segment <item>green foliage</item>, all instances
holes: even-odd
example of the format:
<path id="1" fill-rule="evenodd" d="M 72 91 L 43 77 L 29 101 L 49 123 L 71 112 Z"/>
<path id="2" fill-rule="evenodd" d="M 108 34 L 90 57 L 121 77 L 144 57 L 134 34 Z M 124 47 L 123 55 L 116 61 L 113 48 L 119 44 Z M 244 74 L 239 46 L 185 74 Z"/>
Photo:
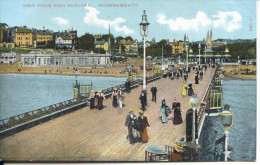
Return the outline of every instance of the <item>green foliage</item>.
<path id="1" fill-rule="evenodd" d="M 53 41 L 47 41 L 47 46 L 46 44 L 47 48 L 49 48 L 54 49 L 55 47 L 55 42 Z"/>
<path id="2" fill-rule="evenodd" d="M 193 51 L 193 54 L 199 54 L 198 44 L 199 46 L 199 44 L 196 43 L 188 46 L 191 47 Z M 205 45 L 201 43 L 200 55 L 201 54 L 202 56 L 205 49 Z M 214 50 L 213 49 L 213 51 L 214 51 Z M 185 51 L 185 53 L 186 53 L 186 52 Z"/>
<path id="3" fill-rule="evenodd" d="M 80 49 L 93 50 L 95 47 L 94 43 L 95 39 L 93 35 L 88 33 L 86 33 L 86 34 L 80 37 L 79 36 L 78 43 L 78 48 Z"/>
<path id="4" fill-rule="evenodd" d="M 117 58 L 117 56 L 113 59 L 116 61 L 121 61 L 126 59 L 126 57 L 122 57 L 118 56 Z"/>
<path id="5" fill-rule="evenodd" d="M 12 51 L 13 52 L 21 53 L 25 53 L 26 54 L 30 52 L 32 50 L 26 50 L 17 48 L 13 48 Z M 1 49 L 0 47 L 0 54 L 4 53 L 11 52 L 11 48 L 2 47 Z"/>
<path id="6" fill-rule="evenodd" d="M 126 36 L 125 39 L 127 41 L 133 41 L 133 38 L 130 36 Z"/>
<path id="7" fill-rule="evenodd" d="M 255 59 L 256 57 L 256 43 L 255 41 L 253 42 L 246 42 L 230 44 L 225 45 L 212 49 L 215 51 L 220 53 L 218 54 L 224 53 L 226 47 L 230 49 L 229 50 L 231 57 L 232 60 L 237 60 L 239 55 L 240 60 L 241 59 Z"/>
<path id="8" fill-rule="evenodd" d="M 103 40 L 107 41 L 108 43 L 109 39 L 109 34 L 106 34 L 102 35 L 101 39 L 99 39 L 100 41 Z M 112 35 L 114 34 L 110 34 L 110 41 L 112 46 L 115 40 L 114 36 Z"/>
<path id="9" fill-rule="evenodd" d="M 106 51 L 102 48 L 96 48 L 92 51 L 95 53 L 102 54 L 106 54 Z"/>
<path id="10" fill-rule="evenodd" d="M 166 40 L 162 40 L 160 41 L 156 44 L 152 44 L 152 45 L 146 48 L 146 54 L 152 56 L 152 57 L 157 56 L 161 56 L 162 54 L 162 44 L 163 46 L 163 53 L 164 57 L 168 57 L 172 55 L 172 49 L 171 45 L 167 44 L 167 41 Z M 137 50 L 140 52 L 138 53 L 142 55 L 143 53 L 143 48 Z"/>
<path id="11" fill-rule="evenodd" d="M 116 37 L 116 44 L 120 44 L 120 41 L 124 40 L 124 38 L 125 37 L 120 36 Z"/>

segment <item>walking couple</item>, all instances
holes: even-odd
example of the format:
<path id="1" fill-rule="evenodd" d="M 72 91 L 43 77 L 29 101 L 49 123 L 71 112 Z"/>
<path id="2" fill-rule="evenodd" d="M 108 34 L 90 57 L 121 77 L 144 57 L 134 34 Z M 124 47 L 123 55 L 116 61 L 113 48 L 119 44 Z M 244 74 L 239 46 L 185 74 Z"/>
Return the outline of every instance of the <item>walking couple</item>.
<path id="1" fill-rule="evenodd" d="M 148 137 L 147 126 L 150 130 L 150 126 L 148 122 L 147 117 L 143 115 L 145 113 L 142 111 L 140 111 L 139 115 L 141 115 L 137 118 L 133 111 L 135 110 L 131 108 L 129 111 L 129 113 L 126 118 L 125 125 L 128 129 L 128 135 L 127 137 L 131 145 L 132 144 L 139 142 L 143 142 L 144 143 L 148 142 Z"/>

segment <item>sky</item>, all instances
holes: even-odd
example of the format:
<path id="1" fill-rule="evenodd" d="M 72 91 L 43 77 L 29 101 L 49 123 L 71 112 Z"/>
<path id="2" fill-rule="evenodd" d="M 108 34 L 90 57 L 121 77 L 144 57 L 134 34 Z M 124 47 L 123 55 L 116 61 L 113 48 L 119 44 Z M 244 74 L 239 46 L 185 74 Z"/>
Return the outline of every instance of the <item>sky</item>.
<path id="1" fill-rule="evenodd" d="M 95 34 L 108 34 L 109 23 L 111 27 L 111 33 L 115 36 L 131 36 L 135 39 L 141 41 L 140 26 L 142 19 L 143 10 L 146 10 L 147 18 L 150 24 L 148 28 L 148 40 L 155 38 L 156 42 L 162 39 L 177 40 L 183 40 L 185 32 L 187 33 L 190 41 L 199 41 L 206 37 L 208 30 L 212 29 L 213 35 L 213 40 L 218 38 L 231 39 L 251 39 L 256 38 L 256 0 L 159 0 L 69 0 L 0 0 L 0 23 L 7 23 L 9 27 L 16 26 L 22 26 L 26 25 L 30 28 L 44 29 L 50 29 L 54 31 L 73 29 L 78 31 L 78 36 L 88 33 Z M 108 6 L 112 4 L 116 6 Z M 70 6 L 74 4 L 74 7 Z"/>

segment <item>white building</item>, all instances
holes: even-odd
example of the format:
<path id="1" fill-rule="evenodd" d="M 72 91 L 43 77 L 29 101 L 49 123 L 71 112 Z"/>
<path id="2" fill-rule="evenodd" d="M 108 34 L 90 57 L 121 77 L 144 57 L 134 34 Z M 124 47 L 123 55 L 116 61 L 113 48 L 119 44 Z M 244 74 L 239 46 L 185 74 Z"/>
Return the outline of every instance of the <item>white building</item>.
<path id="1" fill-rule="evenodd" d="M 23 66 L 30 66 L 34 67 L 39 66 L 74 66 L 78 67 L 91 66 L 111 66 L 111 55 L 109 54 L 101 54 L 81 53 L 57 53 L 51 52 L 45 53 L 42 51 L 33 51 L 29 53 L 21 55 L 21 62 Z"/>
<path id="2" fill-rule="evenodd" d="M 11 64 L 16 63 L 14 62 L 19 62 L 21 59 L 21 55 L 15 52 L 11 52 L 13 53 L 2 53 L 2 56 L 0 56 L 0 63 Z"/>
<path id="3" fill-rule="evenodd" d="M 59 36 L 61 37 L 57 37 L 55 40 L 55 49 L 69 50 L 73 50 L 73 44 L 72 40 L 73 41 L 71 37 L 69 36 Z"/>

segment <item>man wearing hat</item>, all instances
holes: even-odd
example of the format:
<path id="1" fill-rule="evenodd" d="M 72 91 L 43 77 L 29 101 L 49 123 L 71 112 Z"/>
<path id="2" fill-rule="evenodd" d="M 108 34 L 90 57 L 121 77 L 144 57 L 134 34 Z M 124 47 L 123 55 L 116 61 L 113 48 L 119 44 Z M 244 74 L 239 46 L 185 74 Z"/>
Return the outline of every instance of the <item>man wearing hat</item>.
<path id="1" fill-rule="evenodd" d="M 129 140 L 130 144 L 133 144 L 137 142 L 140 142 L 141 140 L 139 131 L 137 130 L 139 126 L 137 118 L 133 111 L 135 110 L 132 108 L 130 108 L 129 111 L 129 113 L 126 118 L 125 125 L 128 129 L 128 134 L 127 139 Z"/>
<path id="2" fill-rule="evenodd" d="M 103 93 L 101 89 L 100 89 L 97 95 L 98 97 L 98 106 L 97 104 L 98 110 L 101 110 L 103 107 L 103 102 L 105 99 L 104 93 Z"/>
<path id="3" fill-rule="evenodd" d="M 145 106 L 147 101 L 146 100 L 146 96 L 145 91 L 142 91 L 142 92 L 139 98 L 142 108 L 143 111 L 145 111 Z"/>
<path id="4" fill-rule="evenodd" d="M 90 109 L 93 109 L 94 108 L 94 104 L 95 92 L 94 90 L 91 90 L 91 92 L 89 96 L 90 104 Z"/>
<path id="5" fill-rule="evenodd" d="M 118 98 L 118 94 L 117 87 L 112 88 L 114 89 L 112 93 L 111 98 L 113 99 L 112 104 L 115 108 L 116 107 L 118 106 L 117 100 Z"/>
<path id="6" fill-rule="evenodd" d="M 156 93 L 158 92 L 156 86 L 155 88 L 155 84 L 154 83 L 151 89 L 152 95 L 152 102 L 153 100 L 156 104 Z"/>
<path id="7" fill-rule="evenodd" d="M 141 131 L 140 129 L 141 133 L 141 139 L 143 143 L 147 143 L 148 141 L 148 137 L 147 126 L 150 130 L 150 126 L 148 122 L 147 117 L 143 115 L 144 113 L 144 111 L 140 111 L 139 114 L 140 116 L 138 117 L 138 121 L 140 125 Z"/>

